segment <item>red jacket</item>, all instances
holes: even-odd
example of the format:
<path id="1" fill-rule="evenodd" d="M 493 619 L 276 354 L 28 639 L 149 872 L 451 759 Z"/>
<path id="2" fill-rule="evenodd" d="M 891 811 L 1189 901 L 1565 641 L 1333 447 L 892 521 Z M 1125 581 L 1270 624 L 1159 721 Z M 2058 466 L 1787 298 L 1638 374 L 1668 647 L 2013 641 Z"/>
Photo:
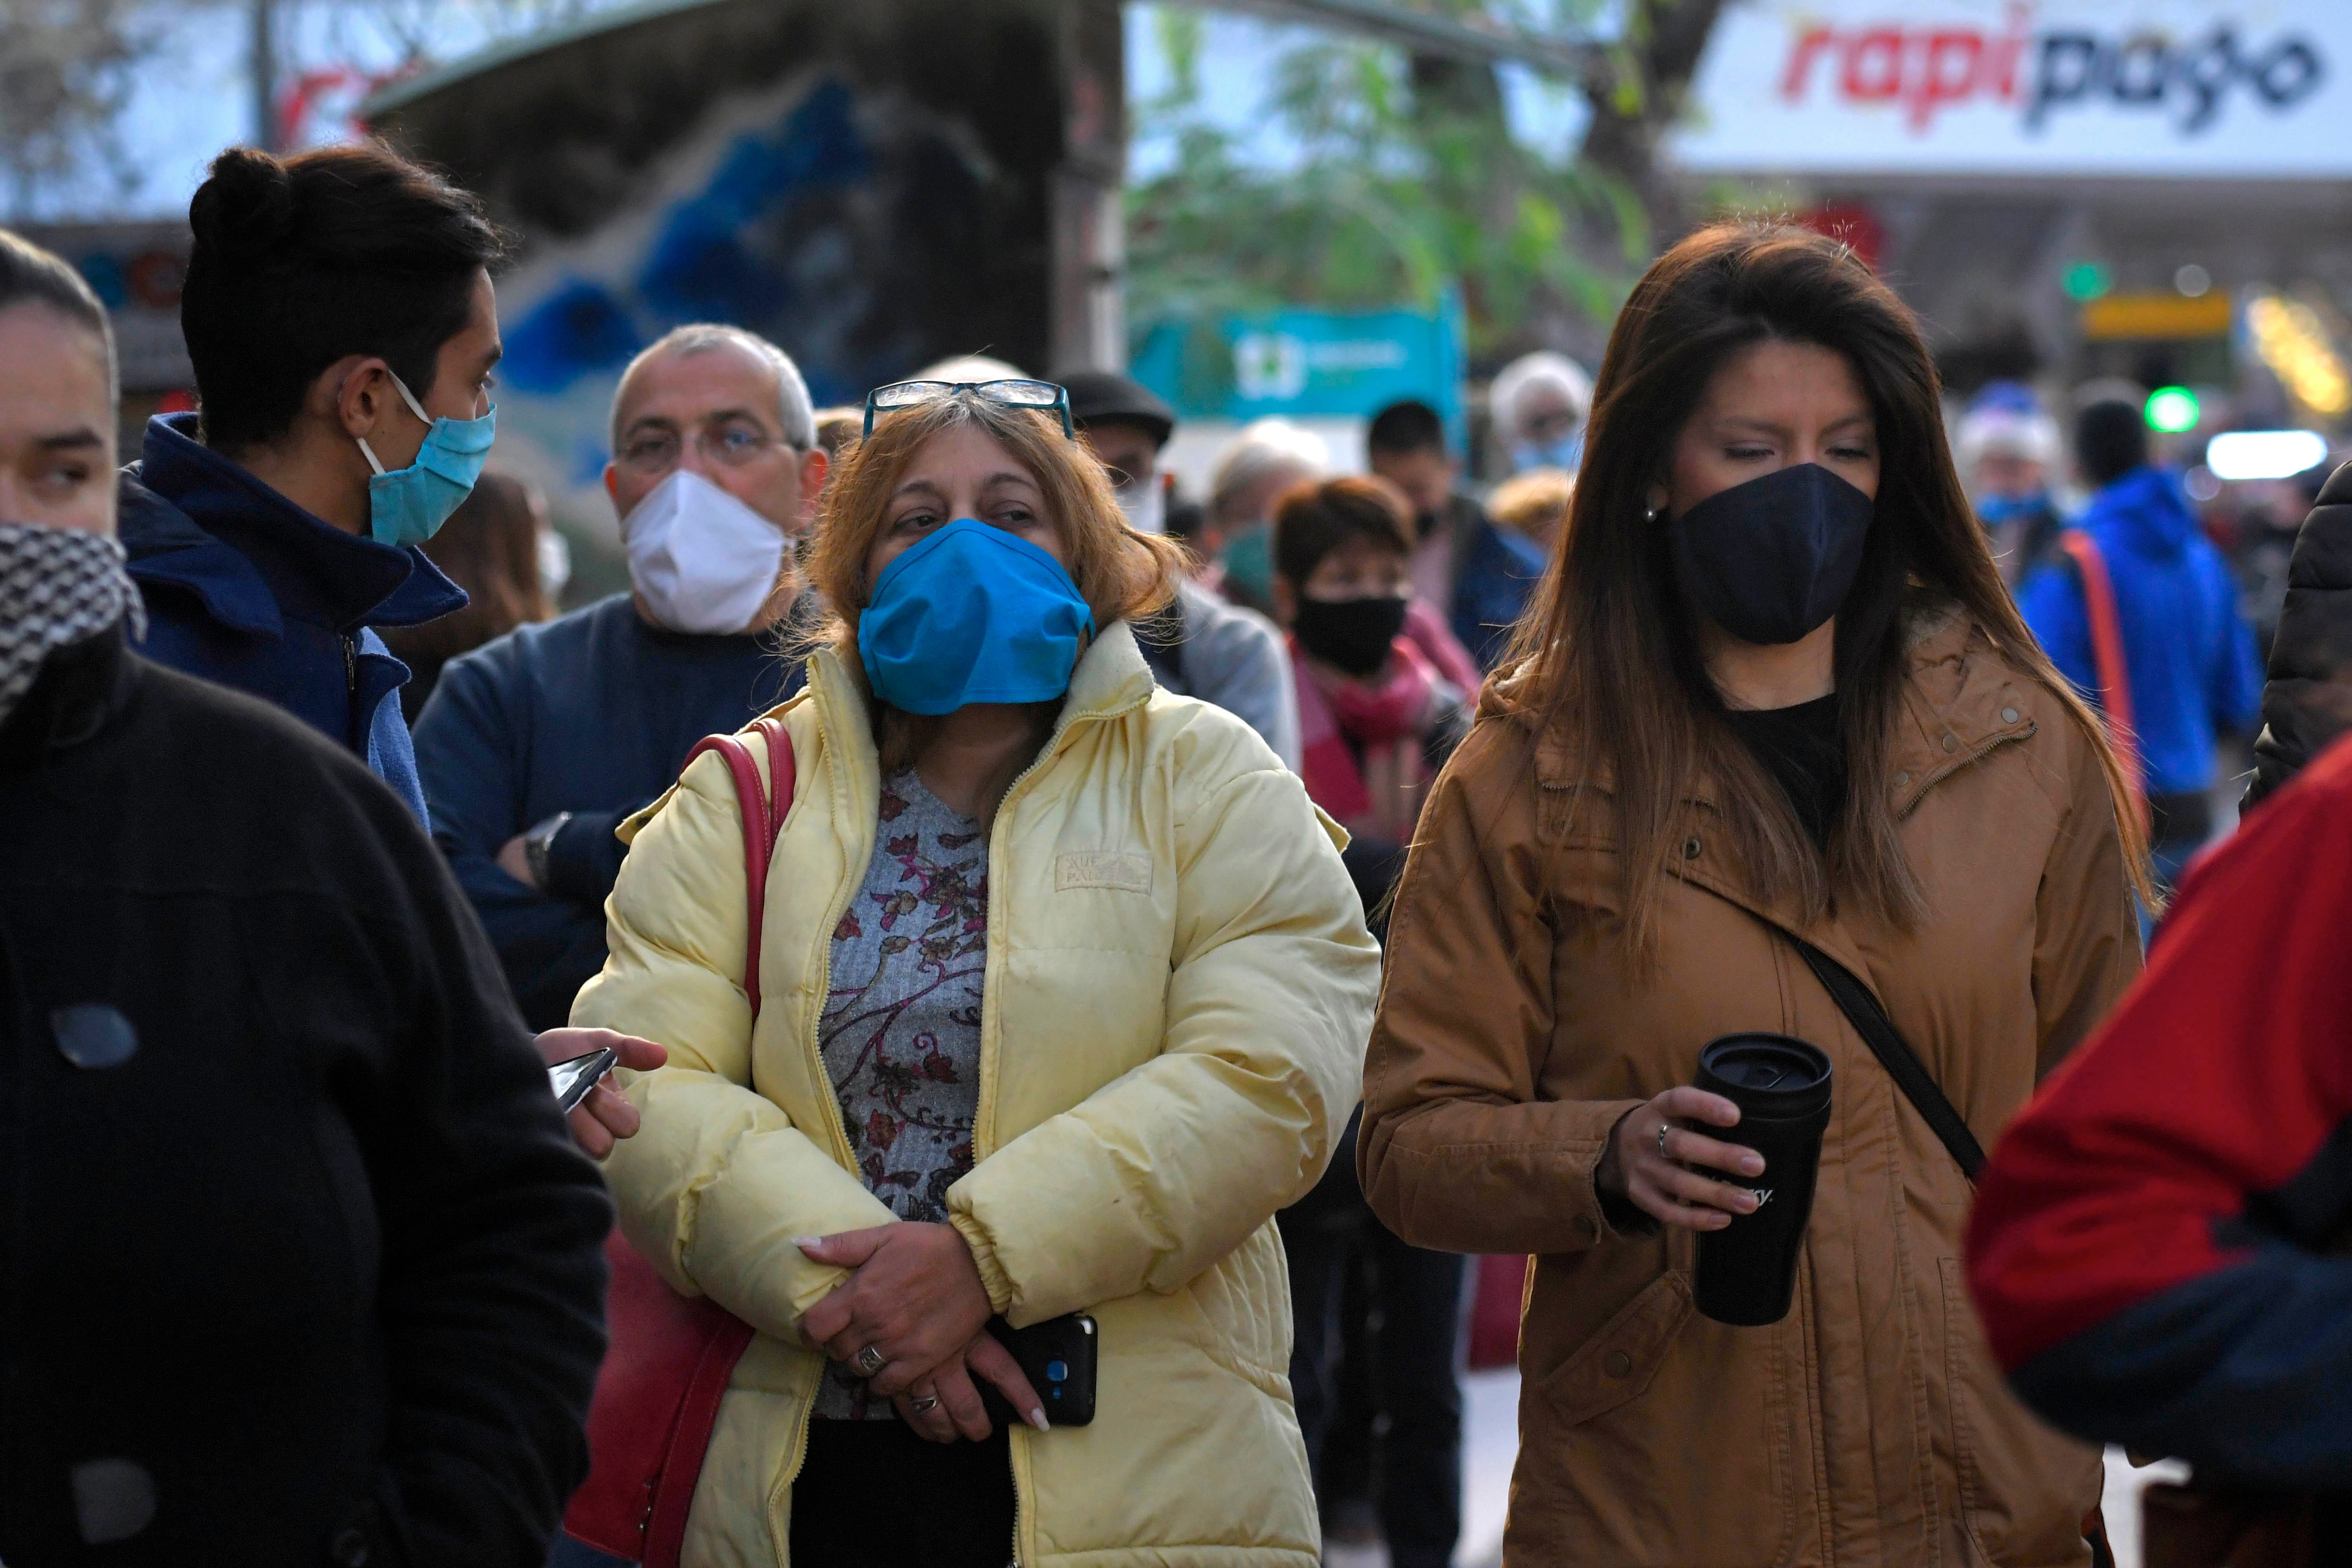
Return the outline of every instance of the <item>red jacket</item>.
<path id="1" fill-rule="evenodd" d="M 2053 1422 L 2081 1436 L 2189 1458 L 2207 1474 L 2283 1487 L 2352 1488 L 2352 1258 L 2326 1254 L 2352 1227 L 2352 741 L 2340 742 L 2188 875 L 2144 976 L 2094 1038 L 2048 1084 L 2007 1131 L 1983 1175 L 1969 1235 L 1969 1276 L 1992 1346 L 2022 1396 Z"/>

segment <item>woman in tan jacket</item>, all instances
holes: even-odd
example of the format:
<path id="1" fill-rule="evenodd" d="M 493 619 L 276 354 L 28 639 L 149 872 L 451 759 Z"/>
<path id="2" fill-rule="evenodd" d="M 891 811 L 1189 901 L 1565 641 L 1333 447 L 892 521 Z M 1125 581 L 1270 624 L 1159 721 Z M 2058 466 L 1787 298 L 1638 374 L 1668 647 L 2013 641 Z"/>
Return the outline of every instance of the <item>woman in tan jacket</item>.
<path id="1" fill-rule="evenodd" d="M 1402 887 L 1367 1072 L 1360 1172 L 1375 1211 L 1413 1245 L 1538 1255 L 1523 1315 L 1521 1439 L 1506 1550 L 1516 1565 L 2083 1564 L 2099 1456 L 2043 1428 L 2006 1394 L 1970 1310 L 1958 1263 L 1969 1183 L 1791 943 L 1801 936 L 1859 975 L 1984 1143 L 2137 972 L 2132 887 L 2144 857 L 2103 731 L 2021 626 L 1951 468 L 1930 358 L 1909 312 L 1843 246 L 1797 229 L 1726 225 L 1693 235 L 1651 268 L 1608 346 L 1566 542 L 1471 734 L 1436 785 Z M 1835 1094 L 1791 1310 L 1773 1325 L 1730 1328 L 1693 1310 L 1696 1237 L 1757 1207 L 1755 1155 L 1706 1132 L 1736 1123 L 1736 1107 L 1689 1085 L 1706 1043 L 1750 1029 L 1798 1036 L 1829 1054 Z"/>

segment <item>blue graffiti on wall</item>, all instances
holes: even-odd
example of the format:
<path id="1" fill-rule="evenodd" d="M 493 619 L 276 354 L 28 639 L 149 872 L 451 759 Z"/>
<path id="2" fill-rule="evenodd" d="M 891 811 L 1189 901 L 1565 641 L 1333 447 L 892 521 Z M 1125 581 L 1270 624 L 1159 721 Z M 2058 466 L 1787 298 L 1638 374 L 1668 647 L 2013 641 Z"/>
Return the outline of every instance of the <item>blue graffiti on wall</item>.
<path id="1" fill-rule="evenodd" d="M 705 186 L 667 206 L 640 262 L 625 279 L 572 277 L 526 309 L 507 329 L 501 376 L 521 393 L 558 396 L 586 376 L 610 375 L 662 331 L 687 321 L 714 320 L 745 325 L 793 346 L 785 321 L 803 300 L 795 281 L 794 252 L 819 237 L 793 222 L 794 211 L 813 198 L 844 192 L 871 176 L 874 156 L 856 123 L 853 93 L 838 79 L 818 81 L 777 127 L 740 136 L 727 148 Z M 853 395 L 851 367 L 803 363 L 820 404 Z"/>

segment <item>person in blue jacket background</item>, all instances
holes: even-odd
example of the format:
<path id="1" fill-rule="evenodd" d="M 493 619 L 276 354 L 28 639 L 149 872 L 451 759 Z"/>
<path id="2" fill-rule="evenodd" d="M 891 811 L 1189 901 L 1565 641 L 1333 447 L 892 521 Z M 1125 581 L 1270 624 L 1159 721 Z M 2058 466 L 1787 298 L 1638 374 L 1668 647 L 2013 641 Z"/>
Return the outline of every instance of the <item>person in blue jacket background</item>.
<path id="1" fill-rule="evenodd" d="M 490 935 L 526 1019 L 540 1029 L 564 1025 L 576 992 L 604 965 L 604 908 L 627 851 L 613 830 L 671 786 L 693 745 L 708 734 L 733 732 L 802 686 L 793 629 L 816 621 L 794 554 L 828 471 L 804 381 L 790 359 L 772 342 L 733 326 L 681 326 L 642 353 L 624 373 L 614 395 L 606 487 L 619 518 L 633 587 L 549 622 L 522 627 L 449 663 L 419 718 L 415 741 L 436 838 Z"/>
<path id="2" fill-rule="evenodd" d="M 489 447 L 491 370 L 502 352 L 489 274 L 502 246 L 471 195 L 379 146 L 340 146 L 281 160 L 241 147 L 222 153 L 190 205 L 194 237 L 181 310 L 201 412 L 154 418 L 121 487 L 121 534 L 149 610 L 148 657 L 271 701 L 354 752 L 425 820 L 427 810 L 398 695 L 409 674 L 373 629 L 420 624 L 463 607 L 467 597 L 418 549 L 470 490 Z"/>
<path id="3" fill-rule="evenodd" d="M 1447 448 L 1443 420 L 1435 409 L 1414 399 L 1383 407 L 1372 419 L 1366 434 L 1370 468 L 1402 490 L 1415 510 L 1418 538 L 1411 567 L 1416 595 L 1444 612 L 1450 629 L 1484 671 L 1490 671 L 1507 650 L 1510 632 L 1546 568 L 1542 552 L 1524 536 L 1497 527 L 1479 501 L 1457 489 L 1462 466 Z"/>
<path id="4" fill-rule="evenodd" d="M 2218 734 L 2223 731 L 2251 733 L 2259 720 L 2263 671 L 2252 630 L 2238 612 L 2235 586 L 2220 552 L 2203 536 L 2174 475 L 2151 463 L 2147 427 L 2138 405 L 2118 399 L 2091 403 L 2079 416 L 2075 444 L 2078 467 L 2095 492 L 2074 525 L 2095 542 L 2114 589 L 2135 729 L 2150 808 L 2150 842 L 2160 882 L 2168 887 L 2188 858 L 2211 836 L 2210 794 L 2216 782 Z M 2082 577 L 2063 555 L 2029 574 L 2017 596 L 2026 622 L 2062 673 L 2095 700 L 2100 685 Z"/>

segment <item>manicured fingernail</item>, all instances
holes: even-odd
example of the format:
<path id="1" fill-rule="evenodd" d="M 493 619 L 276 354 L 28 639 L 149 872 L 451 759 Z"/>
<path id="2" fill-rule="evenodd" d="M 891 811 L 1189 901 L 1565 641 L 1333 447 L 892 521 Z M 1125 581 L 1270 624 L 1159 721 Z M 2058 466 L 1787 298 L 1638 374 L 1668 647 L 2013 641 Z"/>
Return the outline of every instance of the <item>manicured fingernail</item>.
<path id="1" fill-rule="evenodd" d="M 1027 1418 L 1030 1424 L 1039 1432 L 1049 1432 L 1051 1427 L 1044 1410 L 1040 1407 L 1032 1409 L 1029 1413 Z"/>
<path id="2" fill-rule="evenodd" d="M 804 1250 L 814 1249 L 821 1245 L 823 1238 L 814 1237 L 796 1237 L 792 1239 L 792 1245 Z"/>
<path id="3" fill-rule="evenodd" d="M 1761 1174 L 1766 1163 L 1760 1156 L 1750 1155 L 1742 1160 L 1741 1168 L 1744 1173 L 1750 1175 Z"/>

